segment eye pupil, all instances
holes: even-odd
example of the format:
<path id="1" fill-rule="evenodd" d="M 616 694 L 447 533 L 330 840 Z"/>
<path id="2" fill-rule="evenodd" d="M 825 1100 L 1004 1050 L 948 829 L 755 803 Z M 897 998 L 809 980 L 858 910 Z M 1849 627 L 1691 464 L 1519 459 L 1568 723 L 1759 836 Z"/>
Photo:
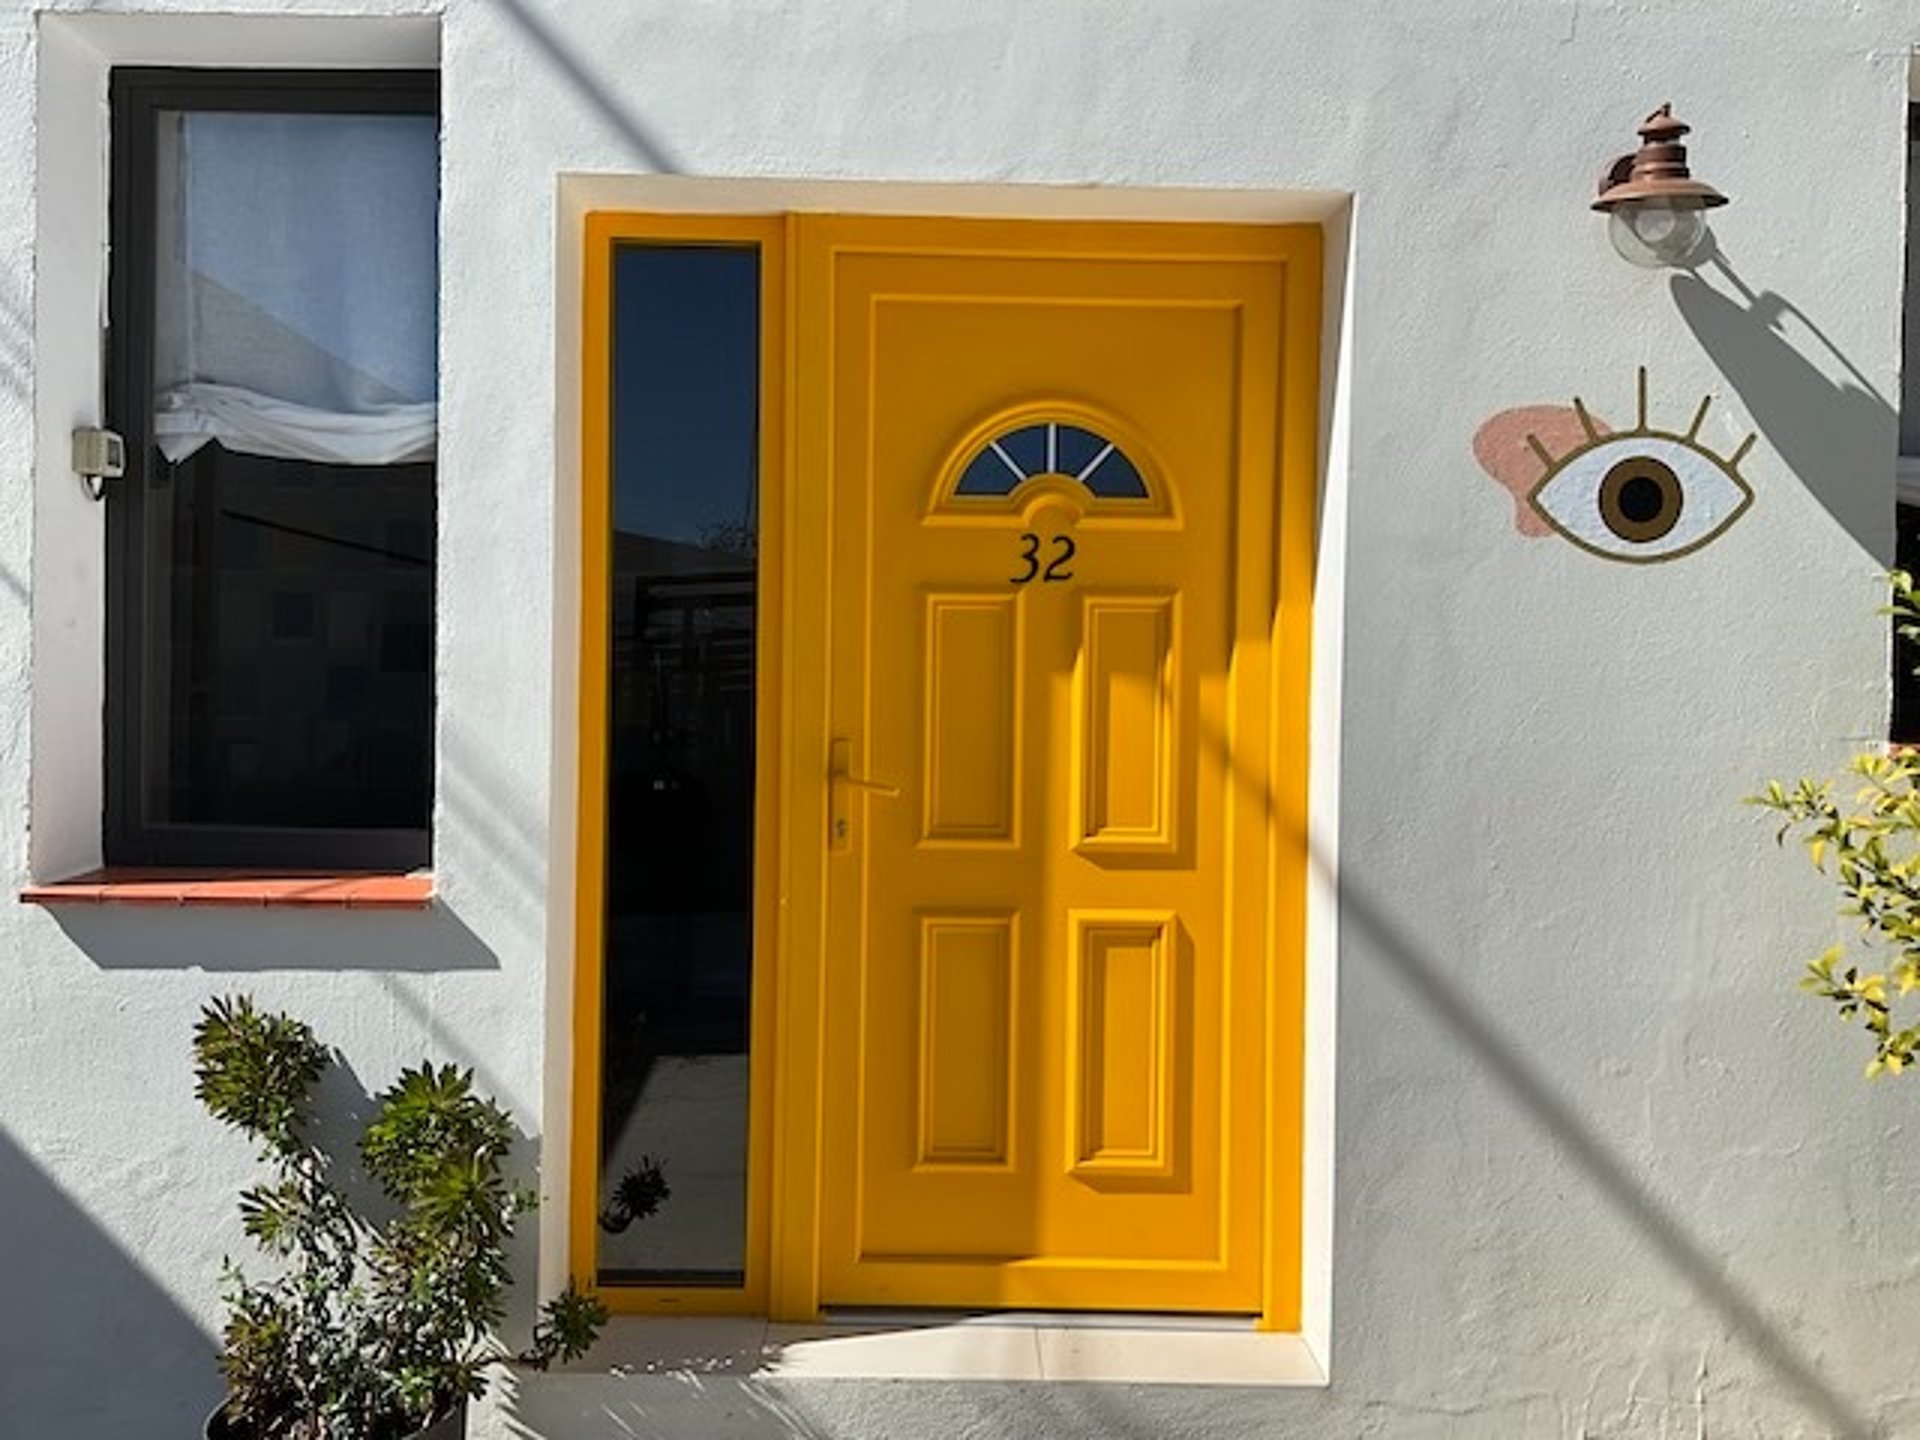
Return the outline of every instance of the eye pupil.
<path id="1" fill-rule="evenodd" d="M 1602 520 L 1613 533 L 1628 542 L 1645 543 L 1660 539 L 1677 525 L 1683 508 L 1683 489 L 1673 469 L 1661 460 L 1644 454 L 1626 458 L 1612 467 L 1601 482 L 1597 499 Z"/>
<path id="2" fill-rule="evenodd" d="M 1658 482 L 1646 476 L 1634 475 L 1621 486 L 1618 502 L 1621 513 L 1631 521 L 1643 524 L 1655 519 L 1662 509 L 1664 496 Z"/>

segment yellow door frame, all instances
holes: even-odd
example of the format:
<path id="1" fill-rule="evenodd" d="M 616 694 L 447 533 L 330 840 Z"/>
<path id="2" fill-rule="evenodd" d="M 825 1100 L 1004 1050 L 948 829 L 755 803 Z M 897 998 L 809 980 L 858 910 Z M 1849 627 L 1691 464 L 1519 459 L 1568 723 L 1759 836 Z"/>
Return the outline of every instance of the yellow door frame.
<path id="1" fill-rule="evenodd" d="M 828 683 L 831 661 L 831 320 L 834 254 L 848 248 L 930 253 L 1127 254 L 1270 260 L 1284 268 L 1277 511 L 1279 538 L 1269 662 L 1272 711 L 1266 1041 L 1269 1112 L 1263 1221 L 1262 1330 L 1299 1328 L 1309 673 L 1317 485 L 1321 240 L 1317 226 L 598 213 L 585 217 L 579 841 L 569 1267 L 584 1284 L 594 1279 L 599 1156 L 611 478 L 612 254 L 618 243 L 754 244 L 761 248 L 762 421 L 754 911 L 746 1275 L 742 1288 L 595 1286 L 611 1308 L 624 1313 L 747 1313 L 800 1321 L 818 1316 L 827 847 Z"/>

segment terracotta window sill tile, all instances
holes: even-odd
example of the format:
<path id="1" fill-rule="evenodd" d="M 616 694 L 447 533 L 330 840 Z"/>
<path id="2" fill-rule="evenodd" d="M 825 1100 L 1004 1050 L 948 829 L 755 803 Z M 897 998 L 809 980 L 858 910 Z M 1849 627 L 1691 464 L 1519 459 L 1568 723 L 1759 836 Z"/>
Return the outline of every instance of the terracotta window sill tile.
<path id="1" fill-rule="evenodd" d="M 22 904 L 124 904 L 172 907 L 325 907 L 347 909 L 426 909 L 432 902 L 434 887 L 431 873 L 258 871 L 238 869 L 171 869 L 111 867 L 57 882 L 28 886 L 19 893 Z"/>

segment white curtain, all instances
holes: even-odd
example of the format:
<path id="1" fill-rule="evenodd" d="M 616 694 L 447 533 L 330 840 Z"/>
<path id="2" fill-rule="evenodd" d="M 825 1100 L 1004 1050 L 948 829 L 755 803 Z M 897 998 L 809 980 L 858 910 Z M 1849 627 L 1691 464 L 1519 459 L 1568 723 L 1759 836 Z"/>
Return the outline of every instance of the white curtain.
<path id="1" fill-rule="evenodd" d="M 201 111 L 170 116 L 161 136 L 158 177 L 154 432 L 161 453 L 176 463 L 215 440 L 232 451 L 273 457 L 368 465 L 432 459 L 436 441 L 437 123 L 431 116 L 272 114 Z"/>

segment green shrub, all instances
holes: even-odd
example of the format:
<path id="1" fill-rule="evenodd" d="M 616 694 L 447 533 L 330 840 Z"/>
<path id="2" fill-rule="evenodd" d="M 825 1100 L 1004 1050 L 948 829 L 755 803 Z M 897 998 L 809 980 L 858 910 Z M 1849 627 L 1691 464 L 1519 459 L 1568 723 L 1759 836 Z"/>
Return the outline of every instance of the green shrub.
<path id="1" fill-rule="evenodd" d="M 212 1115 L 256 1141 L 268 1178 L 241 1191 L 243 1229 L 277 1265 L 271 1278 L 255 1280 L 228 1262 L 223 1293 L 227 1311 L 221 1367 L 227 1383 L 226 1418 L 257 1440 L 396 1440 L 484 1391 L 484 1365 L 507 1357 L 493 1339 L 510 1276 L 505 1252 L 518 1218 L 538 1203 L 533 1191 L 510 1181 L 504 1168 L 514 1133 L 505 1111 L 473 1090 L 471 1071 L 425 1064 L 406 1071 L 381 1095 L 358 1146 L 365 1171 L 384 1193 L 389 1214 L 373 1219 L 351 1204 L 333 1178 L 333 1159 L 307 1136 L 312 1092 L 332 1058 L 307 1025 L 284 1014 L 263 1013 L 245 996 L 213 1000 L 204 1008 L 193 1037 L 197 1097 Z M 603 1305 L 572 1285 L 543 1306 L 530 1349 L 518 1358 L 539 1367 L 584 1353 L 608 1317 Z"/>

